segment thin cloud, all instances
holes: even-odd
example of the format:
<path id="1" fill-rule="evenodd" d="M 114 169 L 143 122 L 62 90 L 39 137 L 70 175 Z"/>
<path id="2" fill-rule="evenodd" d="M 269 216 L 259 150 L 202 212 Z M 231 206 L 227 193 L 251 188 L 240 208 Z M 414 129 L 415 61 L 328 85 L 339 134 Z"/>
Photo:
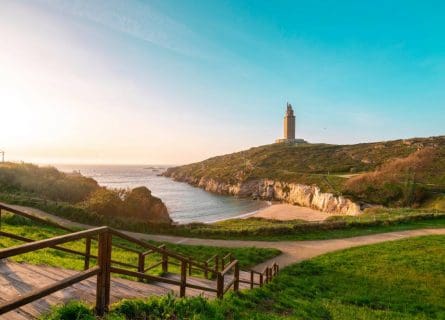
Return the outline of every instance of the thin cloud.
<path id="1" fill-rule="evenodd" d="M 92 22 L 102 25 L 112 30 L 124 33 L 131 36 L 158 46 L 184 55 L 201 58 L 209 58 L 204 55 L 200 44 L 201 42 L 198 35 L 191 30 L 185 25 L 178 22 L 159 12 L 146 3 L 133 1 L 130 6 L 129 1 L 118 0 L 98 1 L 68 0 L 59 1 L 53 0 L 39 0 L 40 2 L 65 13 Z"/>

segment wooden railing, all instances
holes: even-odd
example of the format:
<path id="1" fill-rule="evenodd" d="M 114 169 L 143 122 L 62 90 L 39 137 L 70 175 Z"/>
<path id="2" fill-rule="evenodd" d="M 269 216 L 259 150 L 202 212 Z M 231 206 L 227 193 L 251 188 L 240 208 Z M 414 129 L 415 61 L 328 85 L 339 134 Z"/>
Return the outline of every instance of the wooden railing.
<path id="1" fill-rule="evenodd" d="M 250 284 L 250 288 L 253 289 L 255 285 L 260 286 L 260 287 L 270 282 L 274 276 L 275 277 L 278 274 L 279 270 L 279 265 L 275 262 L 271 265 L 273 266 L 268 266 L 264 268 L 262 272 L 258 272 L 253 270 L 250 271 L 250 281 L 242 281 L 242 282 Z M 255 275 L 259 276 L 258 277 L 258 282 L 255 281 Z"/>
<path id="2" fill-rule="evenodd" d="M 239 262 L 230 254 L 223 257 L 215 255 L 206 261 L 202 262 L 169 250 L 165 245 L 156 246 L 145 241 L 135 238 L 117 230 L 107 227 L 99 227 L 75 232 L 43 240 L 33 240 L 6 232 L 0 231 L 0 235 L 25 242 L 25 244 L 0 250 L 0 260 L 33 251 L 49 248 L 59 250 L 84 257 L 84 271 L 63 280 L 21 296 L 11 301 L 0 304 L 0 315 L 93 276 L 97 276 L 96 299 L 96 313 L 100 316 L 107 312 L 110 299 L 110 278 L 112 273 L 133 277 L 141 281 L 152 281 L 165 283 L 179 286 L 179 297 L 184 297 L 186 293 L 186 287 L 216 293 L 217 298 L 222 298 L 227 291 L 231 289 L 238 292 L 240 283 L 250 283 L 250 288 L 268 283 L 278 272 L 278 266 L 275 262 L 272 267 L 268 267 L 262 272 L 250 271 L 250 281 L 240 279 L 240 273 Z M 138 264 L 134 265 L 120 261 L 116 261 L 111 258 L 113 248 L 123 249 L 138 255 Z M 73 231 L 68 228 L 24 212 L 0 204 L 0 219 L 2 209 L 15 214 L 68 231 Z M 206 278 L 216 279 L 216 286 L 212 287 L 196 285 L 187 281 L 188 276 L 192 275 L 193 271 L 197 271 Z M 161 265 L 163 276 L 169 272 L 169 265 L 175 265 L 180 267 L 180 280 L 148 274 L 147 272 Z M 85 252 L 78 251 L 66 248 L 60 245 L 73 241 L 77 241 L 85 238 Z M 119 244 L 113 244 L 113 237 L 118 238 L 139 247 L 143 248 L 143 251 Z M 146 267 L 146 257 L 152 254 L 159 254 L 162 260 Z M 98 247 L 98 256 L 91 254 L 92 241 L 97 241 Z M 91 259 L 96 260 L 96 266 L 90 267 Z M 255 279 L 256 274 L 259 278 L 258 283 Z"/>
<path id="3" fill-rule="evenodd" d="M 0 314 L 5 313 L 67 287 L 91 277 L 97 275 L 96 302 L 96 311 L 98 315 L 103 315 L 108 308 L 109 300 L 109 295 L 110 273 L 109 267 L 111 258 L 111 235 L 108 227 L 100 227 L 51 238 L 37 241 L 10 248 L 0 250 L 0 259 L 3 259 L 34 251 L 47 248 L 54 248 L 61 244 L 93 236 L 99 236 L 99 250 L 98 265 L 88 269 L 73 276 L 69 277 L 50 285 L 32 291 L 0 305 Z"/>

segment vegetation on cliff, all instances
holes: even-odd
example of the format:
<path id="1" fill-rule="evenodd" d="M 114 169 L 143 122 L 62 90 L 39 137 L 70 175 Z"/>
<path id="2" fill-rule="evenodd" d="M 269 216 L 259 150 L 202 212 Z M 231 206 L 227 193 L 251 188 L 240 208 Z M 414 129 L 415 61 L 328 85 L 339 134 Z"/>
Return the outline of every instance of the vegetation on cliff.
<path id="1" fill-rule="evenodd" d="M 197 185 L 202 178 L 228 183 L 233 185 L 259 179 L 265 179 L 310 185 L 317 185 L 324 192 L 328 192 L 338 195 L 345 195 L 355 200 L 393 206 L 418 206 L 438 193 L 443 193 L 445 189 L 445 136 L 349 145 L 305 144 L 275 144 L 257 147 L 244 151 L 212 158 L 196 163 L 168 169 L 165 175 L 181 181 L 185 181 Z"/>
<path id="2" fill-rule="evenodd" d="M 26 204 L 33 202 L 60 204 L 66 208 L 71 207 L 70 211 L 79 213 L 84 210 L 93 215 L 111 218 L 129 218 L 140 221 L 152 223 L 172 223 L 166 207 L 160 199 L 152 196 L 150 191 L 145 187 L 141 187 L 130 190 L 118 190 L 102 187 L 93 179 L 85 177 L 78 173 L 63 173 L 52 167 L 40 167 L 32 164 L 22 163 L 2 163 L 0 167 L 0 199 L 13 201 L 18 199 Z"/>
<path id="3" fill-rule="evenodd" d="M 112 306 L 108 319 L 136 320 L 141 319 L 305 319 L 445 319 L 445 273 L 443 268 L 445 240 L 445 236 L 428 236 L 354 248 L 328 254 L 283 269 L 273 281 L 265 287 L 226 296 L 221 300 L 208 300 L 201 297 L 179 299 L 172 296 L 152 297 L 145 300 L 124 300 Z M 66 306 L 58 307 L 49 315 L 43 318 L 54 320 L 66 319 L 71 314 L 76 315 L 78 319 L 96 319 L 93 314 L 92 307 L 76 302 L 72 302 Z"/>

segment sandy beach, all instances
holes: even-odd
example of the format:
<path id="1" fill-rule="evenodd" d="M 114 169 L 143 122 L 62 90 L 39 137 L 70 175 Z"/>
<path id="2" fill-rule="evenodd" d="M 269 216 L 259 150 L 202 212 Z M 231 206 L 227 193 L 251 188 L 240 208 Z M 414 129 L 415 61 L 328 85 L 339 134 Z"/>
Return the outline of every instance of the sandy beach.
<path id="1" fill-rule="evenodd" d="M 242 216 L 243 219 L 248 218 L 255 217 L 268 219 L 283 220 L 297 220 L 295 219 L 310 221 L 322 221 L 333 215 L 316 210 L 310 208 L 287 204 L 274 204 L 270 206 L 260 210 L 254 213 Z"/>

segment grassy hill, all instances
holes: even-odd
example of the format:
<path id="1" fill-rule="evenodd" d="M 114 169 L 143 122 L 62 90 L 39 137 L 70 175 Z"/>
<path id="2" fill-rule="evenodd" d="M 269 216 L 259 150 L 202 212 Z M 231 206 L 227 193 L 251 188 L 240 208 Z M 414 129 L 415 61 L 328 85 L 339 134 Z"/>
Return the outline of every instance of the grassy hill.
<path id="1" fill-rule="evenodd" d="M 387 205 L 413 205 L 424 201 L 435 192 L 442 193 L 445 189 L 445 136 L 348 145 L 308 144 L 274 144 L 257 147 L 231 154 L 211 158 L 204 161 L 169 169 L 165 174 L 179 180 L 186 180 L 191 177 L 198 180 L 204 177 L 233 184 L 262 178 L 319 186 L 322 191 L 346 195 L 356 200 Z"/>

